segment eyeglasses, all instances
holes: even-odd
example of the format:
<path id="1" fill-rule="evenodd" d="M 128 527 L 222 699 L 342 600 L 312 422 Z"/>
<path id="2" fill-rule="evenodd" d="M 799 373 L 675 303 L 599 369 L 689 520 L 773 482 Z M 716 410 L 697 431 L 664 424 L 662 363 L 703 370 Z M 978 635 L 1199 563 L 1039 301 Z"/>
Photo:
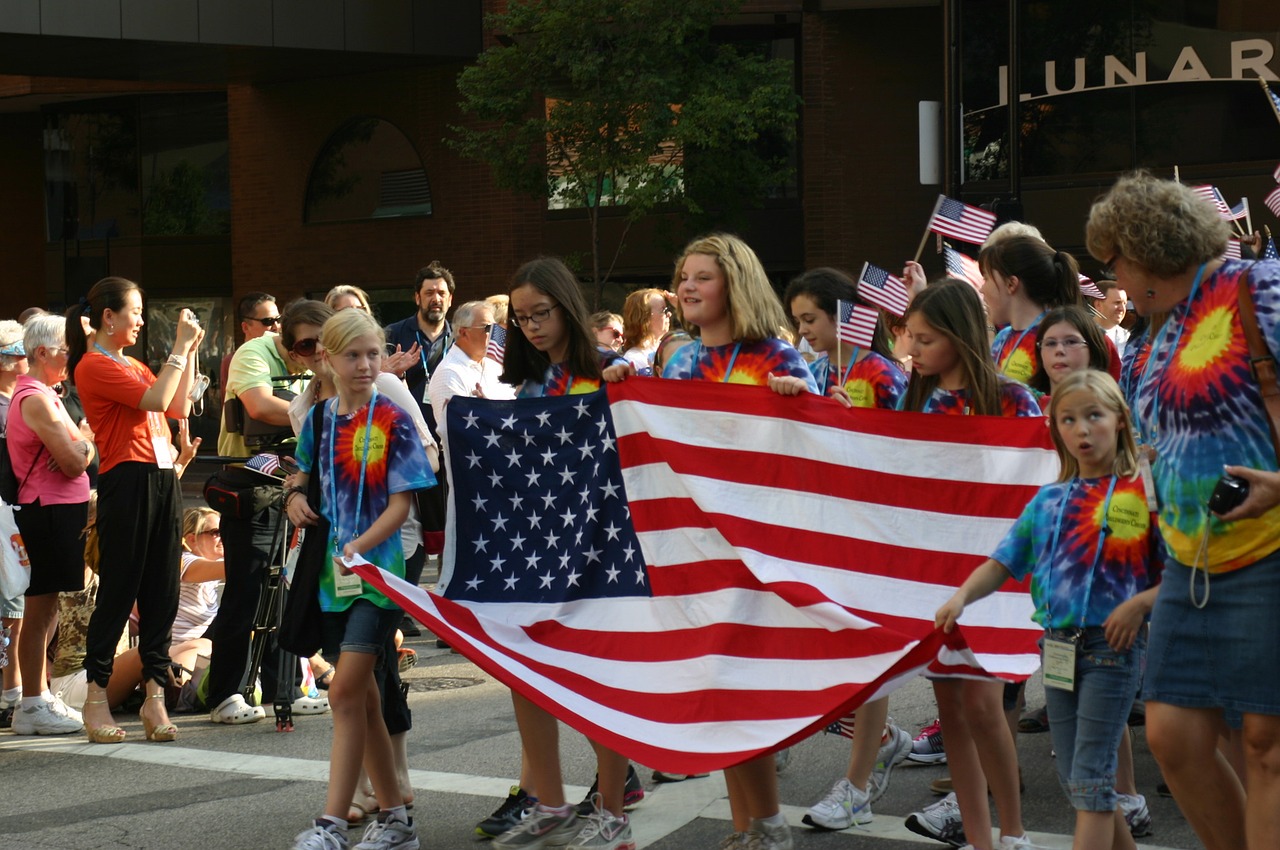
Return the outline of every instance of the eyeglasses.
<path id="1" fill-rule="evenodd" d="M 1119 253 L 1115 253 L 1101 268 L 1099 277 L 1114 278 L 1114 268 L 1115 264 L 1122 255 Z"/>
<path id="2" fill-rule="evenodd" d="M 1046 349 L 1051 351 L 1060 347 L 1068 351 L 1087 346 L 1086 340 L 1078 337 L 1070 337 L 1059 340 L 1053 339 L 1042 341 L 1039 345 L 1042 349 Z"/>
<path id="3" fill-rule="evenodd" d="M 491 334 L 492 330 L 493 324 L 484 324 L 486 325 L 470 326 L 462 326 L 466 329 L 480 330 L 487 335 L 487 334 Z"/>
<path id="4" fill-rule="evenodd" d="M 599 333 L 605 334 L 610 338 L 616 340 L 622 339 L 624 335 L 623 332 L 615 328 L 601 328 Z"/>
<path id="5" fill-rule="evenodd" d="M 268 328 L 278 326 L 280 322 L 280 316 L 275 316 L 262 318 L 250 316 L 242 316 L 243 321 L 255 321 L 261 323 L 263 326 Z"/>
<path id="6" fill-rule="evenodd" d="M 199 532 L 200 536 L 207 535 L 219 538 L 221 538 L 221 533 L 219 528 L 214 528 L 212 529 L 206 529 Z"/>
<path id="7" fill-rule="evenodd" d="M 544 309 L 535 311 L 528 315 L 520 315 L 516 314 L 512 317 L 519 327 L 524 328 L 532 324 L 540 326 L 550 318 L 552 311 L 561 305 L 556 304 Z"/>
<path id="8" fill-rule="evenodd" d="M 673 310 L 669 307 L 663 307 L 663 308 L 655 310 L 650 311 L 651 316 L 656 316 L 660 315 L 673 316 Z"/>
<path id="9" fill-rule="evenodd" d="M 48 347 L 46 350 L 46 355 L 51 358 L 66 354 L 70 351 L 65 347 L 58 347 Z"/>
<path id="10" fill-rule="evenodd" d="M 301 357 L 310 357 L 315 354 L 319 345 L 319 338 L 304 338 L 296 341 L 289 350 L 294 354 Z"/>

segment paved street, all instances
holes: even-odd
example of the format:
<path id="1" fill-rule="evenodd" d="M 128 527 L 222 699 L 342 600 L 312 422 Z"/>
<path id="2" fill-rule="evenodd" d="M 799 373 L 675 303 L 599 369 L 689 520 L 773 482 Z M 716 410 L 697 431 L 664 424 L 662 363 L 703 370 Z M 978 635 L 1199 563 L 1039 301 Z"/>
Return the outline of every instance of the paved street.
<path id="1" fill-rule="evenodd" d="M 121 713 L 116 717 L 129 731 L 129 742 L 119 746 L 88 745 L 82 737 L 32 738 L 0 733 L 0 847 L 33 850 L 157 850 L 189 846 L 205 850 L 292 847 L 292 837 L 322 810 L 331 726 L 329 715 L 299 718 L 294 734 L 278 734 L 270 720 L 242 727 L 215 726 L 203 715 L 176 715 L 180 740 L 169 745 L 144 742 L 138 717 Z M 408 745 L 417 799 L 414 809 L 424 850 L 484 847 L 472 829 L 506 794 L 516 772 L 519 746 L 507 690 L 459 656 L 435 647 L 433 636 L 428 632 L 406 642 L 419 651 L 420 664 L 408 673 L 415 726 Z M 639 847 L 666 850 L 713 847 L 730 826 L 721 775 L 656 787 L 642 767 L 647 797 L 632 813 Z M 903 816 L 934 801 L 927 784 L 946 768 L 907 765 L 897 769 L 870 826 L 839 833 L 818 833 L 799 827 L 796 846 L 805 850 L 891 850 L 909 847 L 944 847 L 903 829 Z M 1073 815 L 1056 783 L 1048 734 L 1021 735 L 1018 742 L 1026 786 L 1024 818 L 1038 847 L 1069 848 Z M 848 740 L 823 733 L 796 746 L 779 782 L 786 814 L 793 826 L 845 769 Z M 1135 745 L 1140 790 L 1149 798 L 1157 831 L 1141 847 L 1199 848 L 1171 799 L 1157 797 L 1155 765 L 1140 734 Z M 934 710 L 930 687 L 919 679 L 892 695 L 891 715 L 912 733 L 932 719 Z M 561 739 L 570 797 L 582 799 L 594 771 L 589 747 L 578 733 L 566 729 Z M 1027 698 L 1034 706 L 1043 703 L 1038 681 L 1033 681 Z"/>

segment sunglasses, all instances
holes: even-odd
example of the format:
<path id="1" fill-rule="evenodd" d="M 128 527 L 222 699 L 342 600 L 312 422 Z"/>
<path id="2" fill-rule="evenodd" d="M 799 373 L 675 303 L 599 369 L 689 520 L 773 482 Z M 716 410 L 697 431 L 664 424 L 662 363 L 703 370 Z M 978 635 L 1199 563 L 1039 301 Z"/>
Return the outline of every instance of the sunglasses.
<path id="1" fill-rule="evenodd" d="M 315 354 L 319 346 L 319 338 L 304 338 L 296 341 L 289 350 L 294 354 L 301 357 L 310 357 Z"/>
<path id="2" fill-rule="evenodd" d="M 242 316 L 243 321 L 255 321 L 260 323 L 265 327 L 274 327 L 279 325 L 281 319 L 278 316 L 261 318 L 250 316 Z"/>

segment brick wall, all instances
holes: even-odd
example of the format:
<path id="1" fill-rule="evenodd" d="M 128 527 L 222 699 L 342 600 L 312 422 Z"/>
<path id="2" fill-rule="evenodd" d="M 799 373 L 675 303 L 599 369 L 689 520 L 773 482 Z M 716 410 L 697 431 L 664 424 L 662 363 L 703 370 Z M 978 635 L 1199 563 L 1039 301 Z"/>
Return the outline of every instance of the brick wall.
<path id="1" fill-rule="evenodd" d="M 45 240 L 42 137 L 42 117 L 37 113 L 0 114 L 0 255 L 0 266 L 4 271 L 4 285 L 0 286 L 0 318 L 14 318 L 27 307 L 44 305 L 46 299 L 44 292 L 45 271 L 44 266 Z"/>
<path id="2" fill-rule="evenodd" d="M 866 259 L 895 272 L 915 253 L 940 187 L 918 184 L 918 101 L 943 99 L 942 20 L 936 7 L 805 13 L 803 20 L 802 176 L 805 219 L 805 266 L 833 265 L 856 273 Z M 942 270 L 930 241 L 922 261 L 931 274 Z"/>
<path id="3" fill-rule="evenodd" d="M 542 217 L 536 204 L 495 188 L 484 165 L 456 156 L 443 142 L 449 124 L 461 123 L 454 80 L 460 66 L 444 67 L 258 87 L 235 85 L 227 89 L 232 185 L 232 268 L 234 297 L 253 290 L 270 291 L 283 301 L 306 292 L 323 291 L 337 283 L 353 283 L 367 288 L 410 287 L 416 269 L 437 258 L 453 271 L 460 288 L 454 299 L 460 301 L 500 291 L 518 264 L 540 250 Z M 303 210 L 307 178 L 314 159 L 330 134 L 349 118 L 375 115 L 403 130 L 420 155 L 431 184 L 433 216 L 395 220 L 303 224 Z"/>

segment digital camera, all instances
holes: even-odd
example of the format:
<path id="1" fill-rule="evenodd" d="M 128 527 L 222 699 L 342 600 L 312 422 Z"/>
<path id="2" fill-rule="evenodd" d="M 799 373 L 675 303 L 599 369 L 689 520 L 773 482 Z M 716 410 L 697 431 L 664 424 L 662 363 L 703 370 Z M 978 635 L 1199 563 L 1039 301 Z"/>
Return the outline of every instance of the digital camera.
<path id="1" fill-rule="evenodd" d="M 1229 512 L 1244 502 L 1249 493 L 1249 485 L 1246 480 L 1229 474 L 1224 474 L 1216 483 L 1208 502 L 1208 507 L 1213 513 L 1221 515 Z"/>

